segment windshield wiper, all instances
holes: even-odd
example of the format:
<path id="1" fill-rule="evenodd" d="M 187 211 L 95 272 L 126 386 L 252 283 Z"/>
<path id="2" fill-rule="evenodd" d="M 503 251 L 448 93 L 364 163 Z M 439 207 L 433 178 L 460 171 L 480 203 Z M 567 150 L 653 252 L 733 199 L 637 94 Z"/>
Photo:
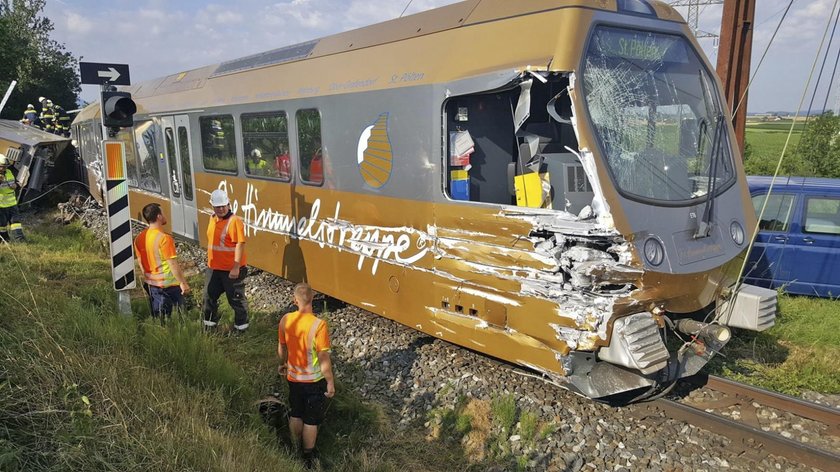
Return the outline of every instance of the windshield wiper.
<path id="1" fill-rule="evenodd" d="M 723 113 L 718 113 L 714 119 L 715 126 L 710 153 L 710 161 L 709 172 L 707 180 L 707 198 L 702 219 L 698 223 L 698 228 L 694 235 L 694 239 L 704 238 L 709 236 L 711 231 L 711 223 L 713 216 L 716 191 L 718 162 L 719 161 L 720 145 L 722 139 L 723 117 Z M 701 124 L 705 124 L 704 120 Z"/>

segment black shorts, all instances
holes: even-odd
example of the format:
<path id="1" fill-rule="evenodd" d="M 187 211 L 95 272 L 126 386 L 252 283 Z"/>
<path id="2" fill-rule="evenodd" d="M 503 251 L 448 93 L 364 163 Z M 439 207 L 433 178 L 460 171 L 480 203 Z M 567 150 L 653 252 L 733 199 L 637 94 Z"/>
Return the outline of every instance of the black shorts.
<path id="1" fill-rule="evenodd" d="M 302 419 L 304 424 L 311 425 L 319 425 L 323 420 L 325 410 L 326 396 L 325 396 L 327 384 L 325 378 L 312 383 L 295 382 L 289 381 L 289 391 L 290 417 Z"/>

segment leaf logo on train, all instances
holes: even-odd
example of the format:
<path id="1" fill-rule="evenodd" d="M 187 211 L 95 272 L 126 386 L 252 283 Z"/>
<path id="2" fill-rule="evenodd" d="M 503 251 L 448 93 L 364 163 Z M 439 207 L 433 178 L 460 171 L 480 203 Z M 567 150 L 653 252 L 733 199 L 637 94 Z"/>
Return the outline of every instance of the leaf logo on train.
<path id="1" fill-rule="evenodd" d="M 362 132 L 358 141 L 357 156 L 359 171 L 366 184 L 375 189 L 383 187 L 390 178 L 392 170 L 392 149 L 387 127 L 388 113 L 381 113 L 373 124 L 366 127 Z"/>

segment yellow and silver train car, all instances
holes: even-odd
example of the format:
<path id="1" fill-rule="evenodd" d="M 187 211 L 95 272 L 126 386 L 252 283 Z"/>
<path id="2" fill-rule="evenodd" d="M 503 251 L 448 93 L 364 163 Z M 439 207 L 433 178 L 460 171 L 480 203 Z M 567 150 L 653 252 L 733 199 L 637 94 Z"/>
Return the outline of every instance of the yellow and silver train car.
<path id="1" fill-rule="evenodd" d="M 736 284 L 755 219 L 720 84 L 681 16 L 665 3 L 642 0 L 469 0 L 457 4 L 296 45 L 175 74 L 129 87 L 138 108 L 133 127 L 118 134 L 126 144 L 133 216 L 150 201 L 163 204 L 175 234 L 207 244 L 205 230 L 211 213 L 208 194 L 216 188 L 228 189 L 234 211 L 247 221 L 249 264 L 294 281 L 307 280 L 317 290 L 436 337 L 541 372 L 592 398 L 643 388 L 655 390 L 700 369 L 730 338 L 727 326 L 763 330 L 775 322 L 775 292 Z M 101 176 L 99 107 L 93 104 L 81 112 L 72 126 L 93 183 Z"/>

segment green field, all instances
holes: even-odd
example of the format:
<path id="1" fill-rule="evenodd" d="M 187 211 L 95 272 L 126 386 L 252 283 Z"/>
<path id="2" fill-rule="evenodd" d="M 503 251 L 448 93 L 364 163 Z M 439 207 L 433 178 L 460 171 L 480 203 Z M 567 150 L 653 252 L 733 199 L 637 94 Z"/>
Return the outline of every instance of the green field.
<path id="1" fill-rule="evenodd" d="M 791 121 L 787 121 L 760 123 L 748 123 L 746 127 L 745 140 L 752 152 L 746 163 L 747 173 L 751 175 L 763 175 L 772 174 L 780 157 L 791 128 Z M 790 141 L 785 152 L 785 161 L 791 161 L 790 157 L 795 151 L 804 130 L 804 122 L 796 122 L 793 132 L 790 136 Z"/>

